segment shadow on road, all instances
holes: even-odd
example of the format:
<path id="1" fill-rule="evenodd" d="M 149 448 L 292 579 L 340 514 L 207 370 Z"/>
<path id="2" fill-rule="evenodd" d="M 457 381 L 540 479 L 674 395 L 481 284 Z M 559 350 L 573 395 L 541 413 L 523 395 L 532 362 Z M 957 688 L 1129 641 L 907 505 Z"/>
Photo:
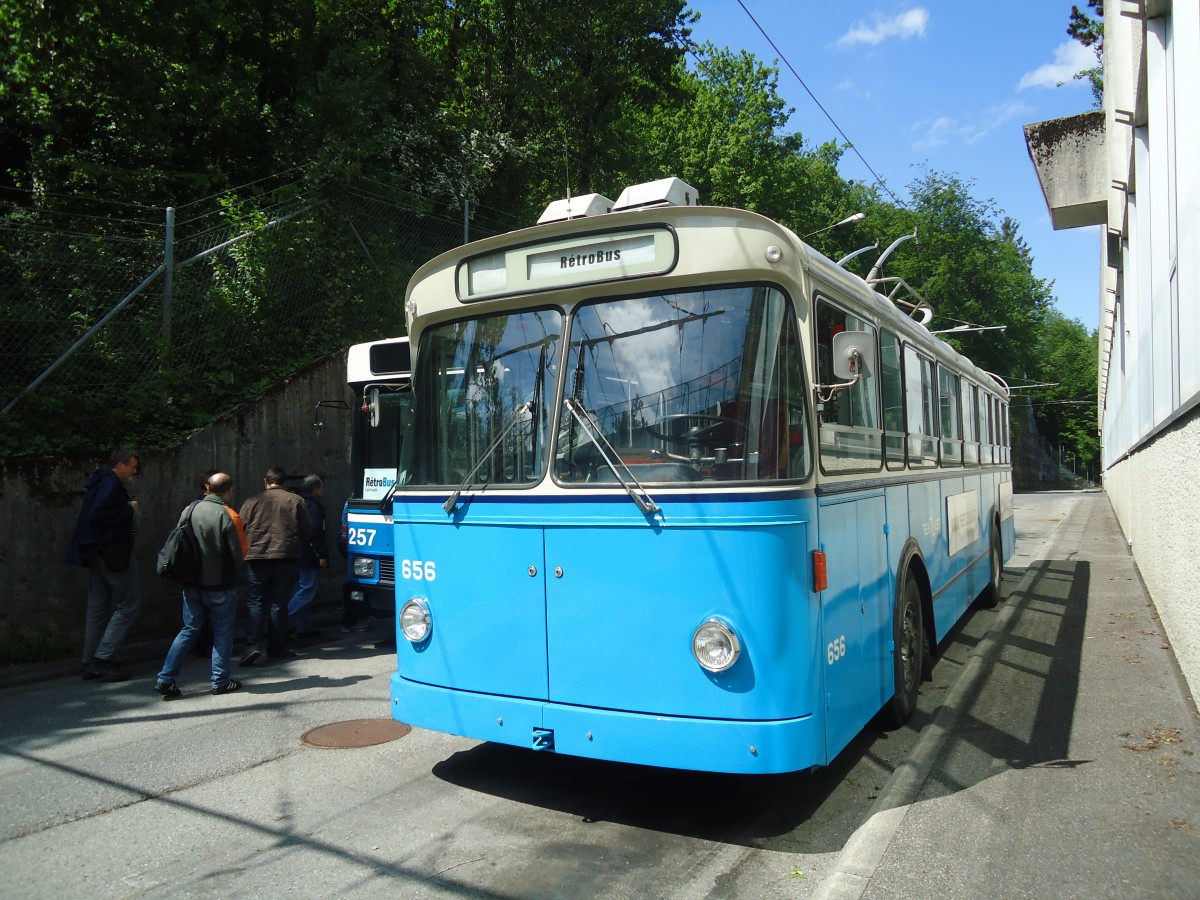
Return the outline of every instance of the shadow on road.
<path id="1" fill-rule="evenodd" d="M 489 742 L 458 753 L 433 766 L 433 775 L 458 787 L 577 817 L 584 822 L 610 822 L 648 831 L 771 850 L 812 853 L 837 851 L 870 814 L 880 787 L 938 715 L 946 696 L 971 654 L 990 651 L 984 676 L 955 698 L 962 714 L 942 747 L 941 761 L 967 755 L 988 762 L 984 766 L 934 765 L 929 781 L 934 795 L 959 791 L 1005 770 L 1033 766 L 1074 766 L 1087 762 L 1067 759 L 1079 677 L 1089 583 L 1088 564 L 1061 560 L 1039 562 L 1026 590 L 996 612 L 975 608 L 947 638 L 931 682 L 924 685 L 918 711 L 907 728 L 887 732 L 874 721 L 827 767 L 809 773 L 763 776 L 740 776 L 679 771 L 545 754 Z"/>

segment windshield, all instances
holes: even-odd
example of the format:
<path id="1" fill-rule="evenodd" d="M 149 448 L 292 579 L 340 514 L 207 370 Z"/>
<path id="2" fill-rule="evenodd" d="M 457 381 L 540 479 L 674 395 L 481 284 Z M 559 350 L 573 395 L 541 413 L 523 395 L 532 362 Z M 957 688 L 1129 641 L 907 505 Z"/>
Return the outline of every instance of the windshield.
<path id="1" fill-rule="evenodd" d="M 563 315 L 558 310 L 534 310 L 432 326 L 422 335 L 415 383 L 417 387 L 410 467 L 404 478 L 408 484 L 457 488 L 485 484 L 528 485 L 539 481 L 544 470 L 548 431 L 547 425 Z"/>
<path id="2" fill-rule="evenodd" d="M 811 468 L 802 359 L 795 317 L 784 295 L 775 288 L 740 286 L 601 302 L 579 307 L 573 315 L 564 389 L 600 428 L 600 442 L 567 411 L 560 420 L 556 471 L 562 482 L 614 482 L 620 479 L 601 451 L 608 442 L 639 483 L 778 480 L 808 477 Z"/>
<path id="3" fill-rule="evenodd" d="M 351 499 L 380 500 L 396 479 L 411 397 L 407 383 L 403 385 L 387 385 L 369 386 L 363 391 L 361 407 L 355 409 L 351 456 L 353 470 Z"/>

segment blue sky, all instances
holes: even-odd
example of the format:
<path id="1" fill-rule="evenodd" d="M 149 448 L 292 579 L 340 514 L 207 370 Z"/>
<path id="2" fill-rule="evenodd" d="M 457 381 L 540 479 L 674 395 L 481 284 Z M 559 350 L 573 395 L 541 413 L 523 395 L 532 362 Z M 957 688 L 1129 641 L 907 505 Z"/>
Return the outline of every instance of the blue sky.
<path id="1" fill-rule="evenodd" d="M 927 0 L 923 2 L 799 0 L 741 0 L 870 166 L 903 199 L 909 182 L 930 170 L 951 173 L 972 184 L 973 197 L 992 200 L 1016 221 L 1033 254 L 1035 275 L 1052 282 L 1058 310 L 1094 330 L 1098 322 L 1099 227 L 1054 232 L 1023 138 L 1022 125 L 1091 109 L 1092 95 L 1088 85 L 1069 76 L 1094 58 L 1065 33 L 1071 3 L 1063 0 L 1014 0 L 1000 4 L 969 0 Z M 779 56 L 736 0 L 688 0 L 701 19 L 693 27 L 693 40 L 749 51 L 767 63 Z M 778 91 L 795 110 L 788 126 L 813 146 L 841 136 L 781 61 Z M 854 153 L 847 150 L 840 165 L 842 177 L 872 182 L 872 175 Z"/>

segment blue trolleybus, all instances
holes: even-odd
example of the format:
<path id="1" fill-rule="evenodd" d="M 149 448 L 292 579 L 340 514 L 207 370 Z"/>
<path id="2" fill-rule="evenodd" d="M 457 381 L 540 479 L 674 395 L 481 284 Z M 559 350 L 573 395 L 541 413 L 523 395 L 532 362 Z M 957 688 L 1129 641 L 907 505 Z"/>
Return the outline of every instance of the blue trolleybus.
<path id="1" fill-rule="evenodd" d="M 675 178 L 627 189 L 615 204 L 595 194 L 552 203 L 538 226 L 464 246 L 426 263 L 410 281 L 405 306 L 415 353 L 413 413 L 393 503 L 398 651 L 390 698 L 395 719 L 443 732 L 562 754 L 685 769 L 739 773 L 778 773 L 828 764 L 877 713 L 898 724 L 910 716 L 937 644 L 980 594 L 994 602 L 1014 539 L 1005 385 L 928 332 L 929 309 L 918 299 L 902 311 L 891 298 L 901 285 L 880 275 L 882 257 L 866 280 L 814 251 L 789 230 L 753 212 L 696 205 L 695 191 Z"/>
<path id="2" fill-rule="evenodd" d="M 393 619 L 395 597 L 393 527 L 387 499 L 396 481 L 403 438 L 411 397 L 411 363 L 408 337 L 369 342 L 350 346 L 347 358 L 347 383 L 355 395 L 350 456 L 352 478 L 351 491 L 343 511 L 341 545 L 347 554 L 347 571 L 343 597 L 361 609 L 369 608 L 373 615 Z"/>

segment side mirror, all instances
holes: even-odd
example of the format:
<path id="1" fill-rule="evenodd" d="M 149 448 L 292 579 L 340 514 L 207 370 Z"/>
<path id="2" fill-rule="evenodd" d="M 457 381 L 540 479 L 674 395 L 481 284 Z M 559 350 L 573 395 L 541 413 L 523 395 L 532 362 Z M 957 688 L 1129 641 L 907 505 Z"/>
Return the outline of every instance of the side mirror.
<path id="1" fill-rule="evenodd" d="M 380 420 L 380 393 L 378 388 L 373 388 L 368 392 L 367 399 L 367 407 L 369 414 L 369 426 L 372 428 L 378 427 Z"/>
<path id="2" fill-rule="evenodd" d="M 875 367 L 875 348 L 873 334 L 868 331 L 843 331 L 833 336 L 832 345 L 832 359 L 835 378 L 848 381 L 871 376 Z"/>

